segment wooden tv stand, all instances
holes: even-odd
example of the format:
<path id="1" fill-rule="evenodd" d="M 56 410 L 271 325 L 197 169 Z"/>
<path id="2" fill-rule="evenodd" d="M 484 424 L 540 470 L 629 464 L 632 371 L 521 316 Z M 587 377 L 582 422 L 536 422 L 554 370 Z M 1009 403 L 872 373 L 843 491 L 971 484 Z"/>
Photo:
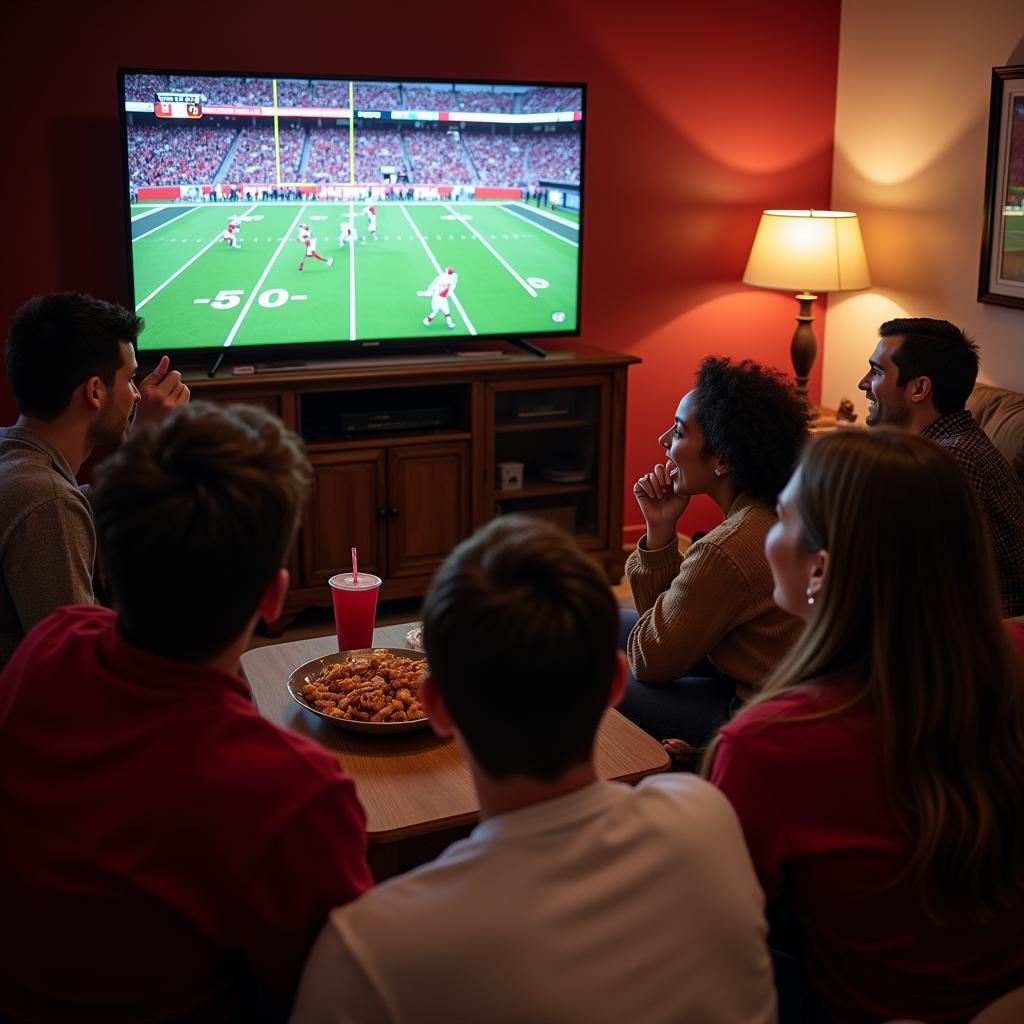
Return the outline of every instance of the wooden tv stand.
<path id="1" fill-rule="evenodd" d="M 327 364 L 255 367 L 255 372 L 235 376 L 227 366 L 212 380 L 199 370 L 184 375 L 195 400 L 254 403 L 272 411 L 303 439 L 316 476 L 290 563 L 292 583 L 279 628 L 308 606 L 331 606 L 327 578 L 348 566 L 351 545 L 359 548 L 360 567 L 383 577 L 381 600 L 422 596 L 434 571 L 454 545 L 499 513 L 517 511 L 543 516 L 567 527 L 616 583 L 623 575 L 622 510 L 627 370 L 638 358 L 581 346 L 552 347 L 546 360 L 533 355 L 486 352 L 443 356 L 359 358 Z M 521 489 L 502 489 L 499 462 L 523 463 Z"/>

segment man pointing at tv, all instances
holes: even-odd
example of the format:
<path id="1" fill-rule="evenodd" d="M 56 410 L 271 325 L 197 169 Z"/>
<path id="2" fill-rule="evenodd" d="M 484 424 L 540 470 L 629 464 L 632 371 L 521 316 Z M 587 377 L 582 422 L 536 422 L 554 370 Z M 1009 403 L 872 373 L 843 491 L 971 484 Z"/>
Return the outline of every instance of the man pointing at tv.
<path id="1" fill-rule="evenodd" d="M 60 606 L 95 602 L 94 579 L 97 544 L 90 501 L 75 477 L 96 446 L 119 444 L 137 424 L 160 420 L 172 409 L 189 401 L 189 390 L 165 355 L 151 373 L 136 385 L 137 364 L 133 344 L 144 327 L 144 320 L 122 307 L 74 292 L 34 297 L 16 312 L 5 349 L 6 367 L 20 413 L 15 426 L 0 429 L 0 668 L 6 663 L 27 631 Z"/>

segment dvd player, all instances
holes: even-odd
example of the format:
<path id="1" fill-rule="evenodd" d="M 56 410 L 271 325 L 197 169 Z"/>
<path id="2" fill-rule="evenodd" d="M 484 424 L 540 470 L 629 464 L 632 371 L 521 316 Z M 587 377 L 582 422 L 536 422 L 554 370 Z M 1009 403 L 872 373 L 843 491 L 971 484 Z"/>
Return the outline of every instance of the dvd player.
<path id="1" fill-rule="evenodd" d="M 341 418 L 342 429 L 345 434 L 372 432 L 391 432 L 432 429 L 450 426 L 452 422 L 452 408 L 445 406 L 344 413 Z"/>

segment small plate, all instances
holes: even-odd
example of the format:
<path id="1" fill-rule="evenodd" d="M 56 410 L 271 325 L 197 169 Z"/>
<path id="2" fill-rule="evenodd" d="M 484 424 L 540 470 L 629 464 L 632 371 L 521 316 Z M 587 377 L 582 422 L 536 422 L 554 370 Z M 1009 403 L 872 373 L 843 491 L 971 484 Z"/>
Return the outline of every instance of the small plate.
<path id="1" fill-rule="evenodd" d="M 370 648 L 353 650 L 327 655 L 303 664 L 292 672 L 288 678 L 287 684 L 290 695 L 304 710 L 339 727 L 353 732 L 370 733 L 378 735 L 391 735 L 419 730 L 429 725 L 429 719 L 425 718 L 402 722 L 372 722 L 337 718 L 313 708 L 302 695 L 302 687 L 316 679 L 324 668 L 343 663 L 354 658 L 369 657 L 376 651 L 383 651 L 397 656 L 425 662 L 425 654 L 411 649 L 387 648 Z"/>

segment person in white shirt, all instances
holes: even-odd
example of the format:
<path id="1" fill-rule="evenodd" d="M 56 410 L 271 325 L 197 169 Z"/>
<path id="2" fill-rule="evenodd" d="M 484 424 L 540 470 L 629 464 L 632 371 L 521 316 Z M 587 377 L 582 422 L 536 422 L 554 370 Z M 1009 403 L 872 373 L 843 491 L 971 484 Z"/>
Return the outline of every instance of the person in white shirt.
<path id="1" fill-rule="evenodd" d="M 564 532 L 540 519 L 509 515 L 496 519 L 454 550 L 435 577 L 425 601 L 423 633 L 430 671 L 419 686 L 434 732 L 455 738 L 469 764 L 479 800 L 481 822 L 468 838 L 451 846 L 437 861 L 382 884 L 347 906 L 335 909 L 309 955 L 293 1011 L 294 1024 L 436 1024 L 441 1021 L 498 1024 L 663 1024 L 775 1024 L 776 1010 L 763 900 L 735 813 L 722 795 L 694 775 L 660 775 L 632 786 L 597 779 L 593 756 L 595 734 L 606 710 L 624 691 L 626 668 L 616 644 L 618 608 L 603 574 Z"/>

